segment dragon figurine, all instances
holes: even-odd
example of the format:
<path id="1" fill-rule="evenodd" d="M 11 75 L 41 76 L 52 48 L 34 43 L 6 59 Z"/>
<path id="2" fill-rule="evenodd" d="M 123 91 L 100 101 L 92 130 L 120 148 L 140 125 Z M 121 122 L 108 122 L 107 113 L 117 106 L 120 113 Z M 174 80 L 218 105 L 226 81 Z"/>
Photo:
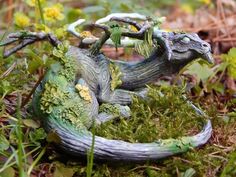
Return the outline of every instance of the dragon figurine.
<path id="1" fill-rule="evenodd" d="M 72 46 L 67 43 L 59 41 L 54 35 L 42 32 L 37 33 L 33 32 L 19 32 L 10 34 L 0 46 L 5 46 L 20 41 L 16 46 L 4 51 L 5 58 L 26 46 L 36 41 L 47 40 L 54 46 L 53 55 L 56 60 L 50 67 L 34 93 L 32 102 L 34 112 L 41 120 L 46 131 L 49 132 L 53 131 L 61 138 L 57 145 L 67 153 L 73 156 L 85 156 L 90 149 L 93 143 L 93 135 L 89 130 L 94 124 L 98 125 L 114 118 L 115 116 L 108 112 L 99 112 L 99 106 L 102 104 L 109 104 L 124 117 L 130 117 L 130 110 L 128 105 L 132 103 L 132 96 L 135 95 L 145 98 L 147 93 L 145 85 L 156 80 L 159 77 L 177 73 L 182 68 L 190 62 L 198 58 L 201 58 L 211 63 L 213 62 L 210 45 L 206 42 L 200 39 L 197 34 L 167 32 L 154 28 L 151 38 L 153 45 L 152 52 L 148 58 L 138 62 L 128 62 L 114 61 L 109 59 L 99 51 L 104 43 L 109 43 L 111 34 L 104 22 L 109 21 L 117 21 L 133 25 L 137 28 L 138 32 L 122 32 L 121 35 L 127 38 L 120 41 L 121 45 L 133 43 L 137 40 L 143 40 L 147 30 L 153 27 L 151 22 L 144 16 L 137 14 L 119 14 L 111 14 L 105 18 L 98 20 L 93 26 L 104 29 L 105 33 L 100 39 L 83 38 L 80 42 L 86 45 L 94 44 L 91 49 L 76 47 Z M 209 140 L 212 130 L 211 122 L 208 119 L 202 131 L 196 135 L 192 136 L 181 137 L 177 139 L 170 139 L 160 140 L 150 143 L 131 143 L 119 140 L 112 140 L 97 136 L 94 137 L 94 159 L 117 161 L 135 161 L 133 162 L 161 159 L 176 154 L 181 153 L 204 144 Z M 85 21 L 80 19 L 75 23 L 69 26 L 68 30 L 78 37 L 81 37 L 79 33 L 74 30 L 75 26 Z M 198 114 L 204 116 L 204 113 L 189 102 Z M 142 25 L 132 20 L 132 17 L 144 21 Z"/>

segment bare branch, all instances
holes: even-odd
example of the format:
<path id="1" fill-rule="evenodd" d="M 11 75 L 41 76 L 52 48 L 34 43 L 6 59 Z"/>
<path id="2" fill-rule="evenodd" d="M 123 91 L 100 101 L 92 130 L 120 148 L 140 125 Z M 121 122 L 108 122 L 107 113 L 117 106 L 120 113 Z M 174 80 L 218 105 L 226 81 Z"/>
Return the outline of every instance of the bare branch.
<path id="1" fill-rule="evenodd" d="M 24 40 L 19 44 L 14 47 L 7 50 L 4 49 L 3 57 L 6 58 L 8 57 L 19 50 L 30 44 L 34 43 L 35 41 L 35 39 L 28 39 Z"/>
<path id="2" fill-rule="evenodd" d="M 136 29 L 139 30 L 142 28 L 142 25 L 138 24 L 137 22 L 132 20 L 128 18 L 113 17 L 109 20 L 114 21 L 116 21 L 130 24 L 131 25 L 135 26 Z"/>
<path id="3" fill-rule="evenodd" d="M 16 66 L 16 62 L 14 62 L 4 73 L 0 76 L 0 80 L 1 79 L 9 75 Z"/>
<path id="4" fill-rule="evenodd" d="M 122 36 L 124 36 L 138 39 L 143 40 L 144 38 L 145 32 L 147 32 L 147 30 L 151 28 L 151 25 L 149 23 L 145 23 L 138 32 L 122 32 Z"/>
<path id="5" fill-rule="evenodd" d="M 53 34 L 40 32 L 39 33 L 29 32 L 19 32 L 17 33 L 12 33 L 8 35 L 6 40 L 1 43 L 0 46 L 6 46 L 16 42 L 19 41 L 19 44 L 9 49 L 4 49 L 3 57 L 5 58 L 8 57 L 14 53 L 28 45 L 33 43 L 37 41 L 46 40 L 48 40 L 53 46 L 57 46 L 60 42 L 61 43 Z"/>
<path id="6" fill-rule="evenodd" d="M 75 28 L 80 25 L 84 23 L 85 21 L 85 19 L 78 19 L 77 21 L 72 23 L 68 26 L 67 31 L 79 38 L 82 38 L 80 33 L 78 32 L 77 32 Z"/>
<path id="7" fill-rule="evenodd" d="M 94 23 L 93 24 L 89 24 L 89 26 L 97 28 L 104 30 L 105 33 L 109 34 L 110 33 L 109 28 L 108 26 Z"/>
<path id="8" fill-rule="evenodd" d="M 147 17 L 143 15 L 136 13 L 113 13 L 109 15 L 96 21 L 95 23 L 98 24 L 100 24 L 108 22 L 112 19 L 111 18 L 117 17 L 120 18 L 127 18 L 136 19 L 143 20 L 143 21 L 147 20 Z"/>

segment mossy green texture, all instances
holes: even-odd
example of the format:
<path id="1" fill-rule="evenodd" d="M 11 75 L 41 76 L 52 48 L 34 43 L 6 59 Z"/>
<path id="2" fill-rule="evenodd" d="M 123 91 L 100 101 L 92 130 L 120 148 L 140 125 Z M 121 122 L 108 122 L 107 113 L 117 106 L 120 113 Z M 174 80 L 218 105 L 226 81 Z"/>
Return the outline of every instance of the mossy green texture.
<path id="1" fill-rule="evenodd" d="M 111 90 L 113 91 L 119 86 L 123 83 L 122 82 L 121 78 L 122 74 L 120 70 L 119 66 L 115 65 L 114 63 L 110 62 L 109 67 L 110 72 L 111 76 Z"/>
<path id="2" fill-rule="evenodd" d="M 176 87 L 163 86 L 159 87 L 155 86 L 149 88 L 148 99 L 140 99 L 136 97 L 133 98 L 133 102 L 131 106 L 131 118 L 127 119 L 121 118 L 117 121 L 111 121 L 104 124 L 97 128 L 97 133 L 98 135 L 112 139 L 120 139 L 125 140 L 131 142 L 151 142 L 156 141 L 159 139 L 177 138 L 185 135 L 187 136 L 193 133 L 193 129 L 195 133 L 200 131 L 205 121 L 203 117 L 196 115 L 196 113 L 182 97 L 182 91 L 180 88 Z"/>
<path id="3" fill-rule="evenodd" d="M 43 94 L 42 94 L 40 107 L 43 112 L 49 114 L 51 113 L 54 107 L 59 105 L 63 104 L 63 103 L 67 98 L 68 100 L 68 93 L 67 93 L 59 87 L 58 86 L 58 85 L 50 81 L 48 81 L 45 85 Z"/>
<path id="4" fill-rule="evenodd" d="M 68 120 L 73 126 L 77 128 L 87 126 L 91 123 L 88 117 L 88 113 L 86 109 L 87 104 L 84 100 L 75 89 L 74 85 L 73 80 L 76 74 L 76 68 L 77 66 L 73 57 L 66 55 L 66 53 L 68 50 L 68 43 L 63 44 L 59 44 L 57 48 L 54 48 L 53 53 L 55 57 L 57 62 L 52 65 L 50 69 L 46 75 L 45 80 L 44 90 L 41 96 L 40 104 L 40 108 L 43 113 L 52 115 L 63 120 Z"/>
<path id="5" fill-rule="evenodd" d="M 145 57 L 149 57 L 151 53 L 153 50 L 153 42 L 152 38 L 153 28 L 150 28 L 146 33 L 145 31 L 144 40 L 135 44 L 135 50 L 141 55 Z"/>
<path id="6" fill-rule="evenodd" d="M 58 47 L 53 49 L 53 54 L 57 61 L 63 66 L 59 72 L 59 75 L 65 76 L 68 81 L 72 81 L 74 78 L 76 70 L 76 66 L 77 66 L 75 59 L 71 56 L 69 56 L 66 54 L 68 50 L 69 46 L 69 44 L 67 41 L 64 43 L 62 43 L 58 45 Z"/>
<path id="7" fill-rule="evenodd" d="M 120 112 L 117 106 L 115 105 L 113 105 L 108 103 L 104 103 L 99 106 L 99 111 L 100 113 L 103 112 L 108 114 L 115 115 L 119 116 L 120 115 L 119 111 Z"/>
<path id="8" fill-rule="evenodd" d="M 229 155 L 229 160 L 220 177 L 235 177 L 236 175 L 236 149 L 234 152 Z"/>

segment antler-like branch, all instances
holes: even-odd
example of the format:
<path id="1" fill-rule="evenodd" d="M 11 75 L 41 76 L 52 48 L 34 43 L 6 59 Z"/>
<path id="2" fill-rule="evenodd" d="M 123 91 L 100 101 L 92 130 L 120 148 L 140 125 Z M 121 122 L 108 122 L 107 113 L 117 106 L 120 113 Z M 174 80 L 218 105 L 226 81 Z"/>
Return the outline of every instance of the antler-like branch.
<path id="1" fill-rule="evenodd" d="M 108 22 L 113 18 L 123 18 L 123 19 L 127 18 L 132 19 L 136 19 L 143 20 L 143 21 L 147 20 L 147 17 L 143 15 L 136 13 L 113 13 L 109 15 L 96 21 L 95 23 L 98 24 L 102 24 Z"/>
<path id="2" fill-rule="evenodd" d="M 168 41 L 165 37 L 162 36 L 163 31 L 160 31 L 157 27 L 153 26 L 154 24 L 155 23 L 149 21 L 148 22 L 149 18 L 143 15 L 136 13 L 114 13 L 107 16 L 96 21 L 92 26 L 102 29 L 103 29 L 105 33 L 100 39 L 95 37 L 91 38 L 90 37 L 82 38 L 81 34 L 80 33 L 76 31 L 75 27 L 85 22 L 85 20 L 84 19 L 80 19 L 68 26 L 68 31 L 74 35 L 82 39 L 81 41 L 82 45 L 83 43 L 88 45 L 93 44 L 91 51 L 92 54 L 97 54 L 103 45 L 104 44 L 110 44 L 114 45 L 110 38 L 109 40 L 111 33 L 110 35 L 109 27 L 103 24 L 110 21 L 116 21 L 126 23 L 135 26 L 135 28 L 139 31 L 137 32 L 123 32 L 120 34 L 126 38 L 122 39 L 121 40 L 121 46 L 134 46 L 138 41 L 139 40 L 143 40 L 145 35 L 145 32 L 152 27 L 153 27 L 153 38 L 156 38 L 159 45 L 163 47 L 166 51 L 167 58 L 170 59 L 171 55 L 171 52 Z M 137 19 L 143 21 L 145 21 L 143 25 L 137 23 L 136 21 L 132 20 L 133 19 Z M 162 21 L 166 18 L 160 18 L 159 21 Z"/>
<path id="3" fill-rule="evenodd" d="M 33 43 L 37 41 L 45 40 L 49 40 L 49 41 L 53 46 L 57 46 L 60 42 L 61 43 L 53 34 L 49 33 L 39 32 L 40 33 L 31 32 L 27 32 L 23 31 L 23 32 L 14 33 L 10 33 L 4 41 L 0 43 L 0 46 L 6 46 L 17 42 L 18 41 L 20 42 L 15 46 L 9 49 L 4 49 L 3 57 L 5 58 L 8 57 L 14 53 L 28 45 Z"/>
<path id="4" fill-rule="evenodd" d="M 131 20 L 128 18 L 113 17 L 109 20 L 114 21 L 123 22 L 134 26 L 137 30 L 139 30 L 143 27 L 135 21 Z"/>
<path id="5" fill-rule="evenodd" d="M 136 13 L 114 13 L 107 16 L 96 21 L 95 24 L 91 24 L 92 26 L 103 29 L 105 31 L 105 35 L 104 36 L 108 34 L 107 32 L 106 34 L 105 28 L 108 29 L 106 25 L 103 24 L 111 20 L 116 21 L 120 21 L 133 25 L 139 30 L 143 27 L 136 22 L 129 19 L 132 19 L 147 20 L 147 17 L 143 15 Z M 75 22 L 69 25 L 67 29 L 67 31 L 79 38 L 81 39 L 81 42 L 87 45 L 93 44 L 97 42 L 99 39 L 100 38 L 92 37 L 93 38 L 89 37 L 83 38 L 81 34 L 76 29 L 76 27 L 84 23 L 85 21 L 85 19 L 80 19 Z M 121 40 L 121 45 L 124 46 L 134 46 L 134 45 L 137 41 L 137 40 L 126 38 Z M 121 36 L 126 36 L 136 38 L 135 36 L 137 35 L 139 40 L 141 34 L 125 33 Z M 102 37 L 102 41 L 105 39 L 106 39 L 105 44 L 111 44 L 112 46 L 113 42 L 109 39 L 110 38 Z M 104 44 L 104 42 L 102 42 L 103 44 Z"/>

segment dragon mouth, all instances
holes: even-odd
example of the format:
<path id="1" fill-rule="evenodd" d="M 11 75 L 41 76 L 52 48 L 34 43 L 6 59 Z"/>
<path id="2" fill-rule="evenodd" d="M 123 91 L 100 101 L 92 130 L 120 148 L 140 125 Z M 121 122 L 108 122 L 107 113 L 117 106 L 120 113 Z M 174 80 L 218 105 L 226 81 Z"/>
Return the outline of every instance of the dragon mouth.
<path id="1" fill-rule="evenodd" d="M 204 59 L 207 61 L 209 62 L 207 63 L 214 64 L 214 62 L 215 62 L 213 57 L 210 51 L 208 52 L 203 54 L 202 57 Z"/>

